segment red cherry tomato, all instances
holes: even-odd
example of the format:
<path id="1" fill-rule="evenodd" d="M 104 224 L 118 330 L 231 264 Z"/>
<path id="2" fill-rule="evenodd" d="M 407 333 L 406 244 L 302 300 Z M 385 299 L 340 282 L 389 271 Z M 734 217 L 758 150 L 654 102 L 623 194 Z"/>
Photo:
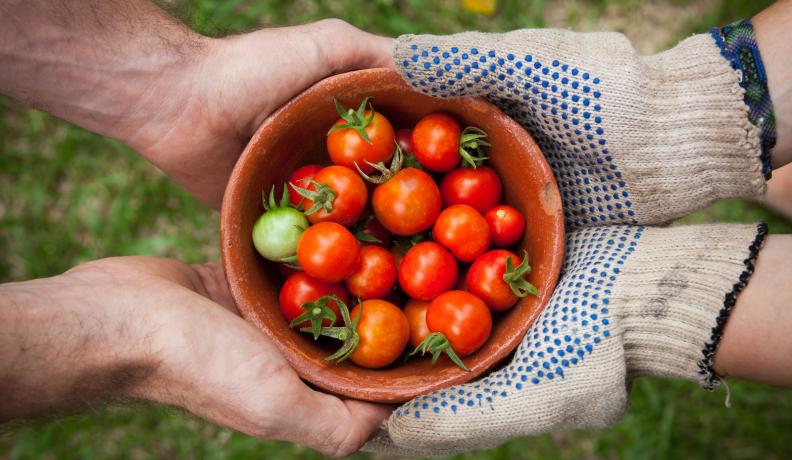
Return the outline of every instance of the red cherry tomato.
<path id="1" fill-rule="evenodd" d="M 457 259 L 464 262 L 471 262 L 487 250 L 490 240 L 489 227 L 480 213 L 470 206 L 461 204 L 452 206 L 442 211 L 435 222 L 432 233 L 434 239 L 452 252 Z"/>
<path id="2" fill-rule="evenodd" d="M 450 116 L 440 113 L 435 113 L 422 118 L 414 128 L 412 134 L 412 141 L 415 156 L 419 163 L 427 169 L 434 172 L 447 172 L 459 164 L 461 158 L 458 150 L 461 133 L 460 125 Z"/>
<path id="3" fill-rule="evenodd" d="M 501 205 L 488 210 L 484 217 L 489 227 L 493 246 L 500 247 L 506 247 L 516 243 L 522 238 L 525 228 L 525 220 L 523 216 L 519 211 L 512 207 L 507 205 Z"/>
<path id="4" fill-rule="evenodd" d="M 469 292 L 455 290 L 443 293 L 432 301 L 426 313 L 426 322 L 430 331 L 442 333 L 458 356 L 463 357 L 469 355 L 479 349 L 486 341 L 490 334 L 492 325 L 492 317 L 489 309 L 483 301 Z"/>
<path id="5" fill-rule="evenodd" d="M 409 342 L 412 347 L 416 347 L 423 342 L 430 333 L 430 332 L 426 323 L 426 311 L 431 302 L 427 301 L 421 301 L 410 299 L 404 307 L 404 313 L 408 321 L 410 329 L 410 337 Z"/>
<path id="6" fill-rule="evenodd" d="M 328 212 L 323 207 L 307 216 L 310 223 L 327 222 L 335 222 L 345 226 L 353 225 L 359 219 L 365 208 L 368 198 L 368 191 L 364 182 L 356 171 L 343 166 L 332 165 L 321 169 L 316 173 L 313 180 L 320 185 L 312 187 L 312 193 L 320 193 L 323 188 L 322 184 L 329 188 L 334 197 L 331 202 L 332 210 Z M 306 198 L 303 203 L 303 208 L 309 212 L 314 205 L 314 200 Z M 325 200 L 330 198 L 326 195 Z"/>
<path id="7" fill-rule="evenodd" d="M 396 143 L 401 147 L 405 154 L 413 154 L 414 152 L 412 141 L 412 130 L 406 129 L 400 129 L 396 131 L 395 136 Z"/>
<path id="8" fill-rule="evenodd" d="M 507 259 L 511 259 L 512 267 L 518 267 L 522 260 L 515 254 L 507 250 L 497 249 L 488 252 L 480 256 L 471 266 L 466 276 L 466 287 L 468 291 L 480 298 L 494 311 L 501 311 L 511 307 L 520 299 L 513 292 L 508 283 L 504 280 L 507 264 Z"/>
<path id="9" fill-rule="evenodd" d="M 310 179 L 313 179 L 317 172 L 322 169 L 322 166 L 316 165 L 305 165 L 294 170 L 288 179 L 289 185 L 289 196 L 291 204 L 296 207 L 304 200 L 303 196 L 291 187 L 292 184 L 300 187 L 312 189 L 312 185 L 310 183 Z"/>
<path id="10" fill-rule="evenodd" d="M 414 299 L 419 300 L 430 300 L 450 289 L 456 284 L 458 275 L 458 267 L 455 259 L 446 249 L 434 242 L 421 242 L 412 247 L 405 255 L 399 267 L 399 283 L 404 292 Z"/>
<path id="11" fill-rule="evenodd" d="M 302 305 L 307 302 L 311 302 L 327 295 L 337 295 L 345 304 L 349 302 L 348 294 L 342 285 L 322 282 L 302 272 L 296 272 L 288 278 L 282 287 L 279 296 L 279 305 L 286 321 L 290 322 L 304 312 Z M 327 305 L 336 315 L 336 325 L 341 319 L 338 304 L 334 301 L 330 301 Z M 310 327 L 310 322 L 306 321 L 297 326 L 297 328 Z M 325 319 L 322 326 L 331 326 L 329 320 Z"/>
<path id="12" fill-rule="evenodd" d="M 502 192 L 502 184 L 494 170 L 485 166 L 480 166 L 475 169 L 471 168 L 459 168 L 449 172 L 443 179 L 440 186 L 443 207 L 448 207 L 457 204 L 465 204 L 472 207 L 482 214 L 500 203 Z"/>
<path id="13" fill-rule="evenodd" d="M 397 275 L 396 265 L 390 252 L 382 247 L 375 245 L 365 245 L 360 250 L 360 258 L 356 269 L 346 280 L 346 285 L 349 291 L 353 296 L 363 300 L 375 298 L 385 298 L 391 291 L 396 281 Z"/>
<path id="14" fill-rule="evenodd" d="M 337 165 L 344 166 L 355 170 L 355 163 L 364 173 L 370 173 L 375 169 L 365 162 L 375 163 L 387 162 L 393 154 L 395 144 L 393 126 L 381 113 L 374 112 L 374 117 L 364 128 L 371 142 L 367 143 L 357 130 L 350 128 L 337 129 L 329 133 L 327 140 L 327 149 L 332 162 Z M 339 119 L 333 126 L 337 126 L 347 123 L 344 119 Z M 363 116 L 367 119 L 371 114 L 371 110 L 366 110 Z"/>
<path id="15" fill-rule="evenodd" d="M 350 357 L 351 361 L 360 366 L 368 368 L 380 368 L 392 363 L 401 355 L 409 339 L 410 331 L 407 319 L 402 311 L 391 303 L 383 300 L 374 299 L 364 301 L 353 309 L 350 313 L 350 318 L 353 320 L 361 314 L 357 329 L 360 339 L 359 344 Z"/>
<path id="16" fill-rule="evenodd" d="M 311 276 L 325 282 L 334 283 L 344 280 L 351 275 L 357 266 L 360 252 L 359 245 L 353 234 L 347 229 L 339 224 L 332 222 L 321 222 L 311 226 L 301 235 L 297 249 L 297 259 L 304 272 Z"/>
<path id="17" fill-rule="evenodd" d="M 372 198 L 372 206 L 376 217 L 385 228 L 397 235 L 410 235 L 430 228 L 439 214 L 441 203 L 439 190 L 433 179 L 427 173 L 415 168 L 404 168 L 384 183 L 377 186 L 374 191 Z"/>

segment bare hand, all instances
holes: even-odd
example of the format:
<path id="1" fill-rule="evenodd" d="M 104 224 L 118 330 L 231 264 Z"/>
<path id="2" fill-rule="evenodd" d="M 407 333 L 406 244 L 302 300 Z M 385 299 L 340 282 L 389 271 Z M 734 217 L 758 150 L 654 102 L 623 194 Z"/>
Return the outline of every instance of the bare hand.
<path id="1" fill-rule="evenodd" d="M 0 350 L 0 392 L 15 402 L 0 407 L 0 420 L 28 417 L 45 411 L 77 409 L 105 398 L 130 397 L 179 406 L 209 421 L 262 438 L 293 441 L 332 456 L 344 456 L 357 450 L 392 411 L 389 406 L 342 399 L 313 390 L 304 384 L 266 336 L 239 317 L 218 264 L 190 266 L 173 260 L 141 257 L 122 257 L 89 262 L 54 278 L 1 285 L 0 297 L 9 303 L 0 302 Z"/>

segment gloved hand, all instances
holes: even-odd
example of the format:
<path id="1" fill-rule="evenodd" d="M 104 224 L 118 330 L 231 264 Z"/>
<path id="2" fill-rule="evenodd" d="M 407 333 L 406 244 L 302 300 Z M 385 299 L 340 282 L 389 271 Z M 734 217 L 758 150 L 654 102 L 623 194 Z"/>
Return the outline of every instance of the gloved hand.
<path id="1" fill-rule="evenodd" d="M 448 36 L 400 36 L 393 53 L 396 67 L 415 89 L 434 96 L 485 96 L 520 123 L 535 137 L 554 171 L 564 200 L 566 223 L 573 228 L 619 223 L 663 224 L 722 198 L 762 195 L 765 190 L 765 177 L 770 174 L 769 149 L 774 143 L 774 124 L 766 86 L 756 67 L 762 68 L 757 49 L 733 38 L 742 28 L 725 37 L 716 32 L 723 47 L 719 47 L 711 34 L 692 36 L 671 50 L 651 56 L 638 56 L 625 36 L 615 33 L 578 33 L 562 30 L 536 29 L 501 34 L 465 33 Z"/>
<path id="2" fill-rule="evenodd" d="M 562 277 L 550 301 L 524 339 L 510 363 L 481 380 L 429 393 L 404 404 L 393 413 L 378 436 L 363 449 L 405 455 L 444 455 L 495 446 L 516 437 L 566 429 L 600 427 L 618 422 L 626 408 L 630 381 L 637 376 L 650 375 L 699 381 L 705 386 L 713 385 L 712 356 L 734 299 L 752 272 L 754 260 L 767 231 L 764 226 L 720 224 L 663 228 L 622 225 L 582 229 L 569 234 L 566 243 L 566 258 Z"/>
<path id="3" fill-rule="evenodd" d="M 626 407 L 631 379 L 648 375 L 694 380 L 709 388 L 718 382 L 711 363 L 731 306 L 749 278 L 766 233 L 765 225 L 711 225 L 669 228 L 645 227 L 641 225 L 666 223 L 722 197 L 761 195 L 770 168 L 768 155 L 774 132 L 741 85 L 754 83 L 739 57 L 744 55 L 718 31 L 690 38 L 668 52 L 646 57 L 637 56 L 627 40 L 617 33 L 578 34 L 559 30 L 523 30 L 501 35 L 468 33 L 446 37 L 408 36 L 399 38 L 394 52 L 397 68 L 415 89 L 437 96 L 483 95 L 523 124 L 539 142 L 557 177 L 569 229 L 562 277 L 548 305 L 521 343 L 510 363 L 481 380 L 426 394 L 400 406 L 365 450 L 413 455 L 442 455 L 498 445 L 512 438 L 564 429 L 608 426 L 620 419 Z"/>

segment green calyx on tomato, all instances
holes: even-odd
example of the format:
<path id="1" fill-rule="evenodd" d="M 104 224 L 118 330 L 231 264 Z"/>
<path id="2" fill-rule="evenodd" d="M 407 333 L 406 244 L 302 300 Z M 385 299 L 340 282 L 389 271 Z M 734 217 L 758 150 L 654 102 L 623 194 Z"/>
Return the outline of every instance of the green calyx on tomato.
<path id="1" fill-rule="evenodd" d="M 372 176 L 363 172 L 357 164 L 355 165 L 359 174 L 367 181 L 374 184 L 381 184 L 386 182 L 402 169 L 404 157 L 401 147 L 397 144 L 396 145 L 390 166 L 387 166 L 383 163 L 373 163 L 366 161 L 367 164 L 372 167 L 381 174 L 377 176 Z"/>
<path id="2" fill-rule="evenodd" d="M 308 227 L 309 223 L 304 214 L 290 205 L 288 190 L 284 184 L 284 193 L 278 203 L 275 198 L 273 185 L 268 196 L 262 191 L 262 201 L 265 212 L 255 222 L 252 233 L 252 237 L 255 248 L 266 259 L 278 262 L 289 262 L 296 252 L 298 242 L 302 234 Z"/>
<path id="3" fill-rule="evenodd" d="M 432 365 L 434 365 L 442 353 L 446 353 L 451 360 L 459 367 L 465 371 L 469 371 L 469 369 L 454 351 L 446 337 L 441 332 L 433 332 L 427 336 L 425 340 L 418 345 L 408 356 L 412 356 L 416 354 L 420 351 L 422 356 L 428 353 L 432 353 Z"/>
<path id="4" fill-rule="evenodd" d="M 488 158 L 484 149 L 492 145 L 486 140 L 487 136 L 486 132 L 479 128 L 475 127 L 466 127 L 461 134 L 459 144 L 459 153 L 462 158 L 463 163 L 471 167 L 476 168 L 484 163 Z"/>
<path id="5" fill-rule="evenodd" d="M 365 129 L 374 118 L 375 113 L 369 101 L 372 97 L 365 97 L 356 111 L 351 108 L 349 109 L 344 108 L 335 98 L 334 103 L 339 115 L 345 122 L 334 126 L 328 131 L 327 136 L 336 130 L 345 129 L 353 129 L 369 144 L 373 144 Z M 370 112 L 368 117 L 366 117 L 366 105 L 369 105 Z"/>
<path id="6" fill-rule="evenodd" d="M 300 306 L 304 309 L 303 313 L 295 318 L 290 322 L 289 327 L 294 327 L 301 324 L 306 321 L 310 321 L 311 327 L 300 329 L 305 332 L 306 328 L 312 333 L 314 340 L 318 339 L 322 331 L 324 320 L 328 320 L 329 324 L 334 324 L 336 320 L 336 314 L 327 304 L 332 301 L 336 302 L 339 306 L 343 304 L 339 297 L 332 295 L 325 295 L 314 301 L 305 302 Z"/>
<path id="7" fill-rule="evenodd" d="M 539 295 L 538 289 L 524 278 L 532 271 L 528 261 L 528 253 L 524 250 L 523 261 L 515 268 L 512 263 L 511 257 L 506 257 L 506 270 L 503 276 L 504 283 L 506 282 L 514 294 L 518 297 L 523 298 L 530 294 L 537 296 Z"/>
<path id="8" fill-rule="evenodd" d="M 304 215 L 310 215 L 322 209 L 329 213 L 333 211 L 333 203 L 336 197 L 336 194 L 330 186 L 324 183 L 319 183 L 312 179 L 309 180 L 310 184 L 314 185 L 314 190 L 310 190 L 306 188 L 301 187 L 294 184 L 290 184 L 293 189 L 304 198 L 312 201 L 312 205 L 309 209 L 304 211 Z"/>
<path id="9" fill-rule="evenodd" d="M 349 310 L 346 304 L 336 296 L 333 295 L 325 297 L 330 297 L 337 305 L 341 314 L 344 326 L 321 327 L 319 335 L 333 338 L 342 341 L 342 345 L 340 349 L 324 359 L 328 361 L 334 361 L 338 364 L 351 356 L 357 348 L 360 342 L 360 337 L 357 331 L 358 324 L 362 315 L 362 308 L 354 320 L 351 319 Z M 301 332 L 307 332 L 314 333 L 313 324 L 312 327 L 305 328 L 301 328 Z"/>

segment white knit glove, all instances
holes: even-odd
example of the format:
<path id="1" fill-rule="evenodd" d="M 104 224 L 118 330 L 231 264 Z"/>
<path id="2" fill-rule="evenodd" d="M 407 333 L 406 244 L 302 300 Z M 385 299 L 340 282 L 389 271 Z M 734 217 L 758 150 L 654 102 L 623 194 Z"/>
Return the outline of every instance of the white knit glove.
<path id="1" fill-rule="evenodd" d="M 622 225 L 581 229 L 567 236 L 566 255 L 563 275 L 549 303 L 523 341 L 509 364 L 483 379 L 421 396 L 395 410 L 378 436 L 365 446 L 365 450 L 410 455 L 443 455 L 496 446 L 512 438 L 572 428 L 605 427 L 618 421 L 626 408 L 630 381 L 637 376 L 650 375 L 698 381 L 706 387 L 713 385 L 712 357 L 730 309 L 753 269 L 753 262 L 766 234 L 766 226 L 722 224 L 663 228 Z"/>
<path id="2" fill-rule="evenodd" d="M 690 37 L 671 50 L 651 56 L 639 56 L 625 37 L 616 33 L 574 33 L 566 30 L 538 29 L 499 34 L 465 33 L 448 36 L 400 36 L 394 50 L 395 66 L 416 90 L 435 96 L 485 96 L 520 123 L 536 138 L 554 171 L 564 201 L 567 224 L 573 228 L 619 223 L 638 224 L 662 224 L 701 208 L 721 198 L 763 195 L 769 168 L 768 152 L 762 152 L 759 129 L 749 121 L 740 71 L 734 69 L 709 34 Z"/>
<path id="3" fill-rule="evenodd" d="M 718 382 L 711 366 L 718 340 L 739 291 L 746 285 L 766 233 L 765 225 L 713 225 L 667 228 L 644 227 L 636 224 L 663 224 L 724 197 L 762 195 L 770 166 L 759 128 L 750 121 L 739 72 L 709 34 L 691 37 L 669 51 L 652 56 L 638 56 L 623 35 L 608 33 L 580 34 L 558 30 L 523 30 L 505 34 L 465 33 L 446 37 L 410 36 L 400 37 L 394 52 L 396 66 L 413 88 L 442 97 L 472 95 L 487 97 L 527 128 L 539 143 L 555 173 L 564 203 L 569 232 L 563 274 L 548 305 L 526 336 L 509 364 L 481 380 L 430 393 L 402 405 L 364 449 L 408 455 L 442 455 L 496 446 L 512 438 L 565 429 L 608 426 L 619 420 L 626 408 L 631 379 L 645 374 L 698 381 L 707 388 Z"/>

